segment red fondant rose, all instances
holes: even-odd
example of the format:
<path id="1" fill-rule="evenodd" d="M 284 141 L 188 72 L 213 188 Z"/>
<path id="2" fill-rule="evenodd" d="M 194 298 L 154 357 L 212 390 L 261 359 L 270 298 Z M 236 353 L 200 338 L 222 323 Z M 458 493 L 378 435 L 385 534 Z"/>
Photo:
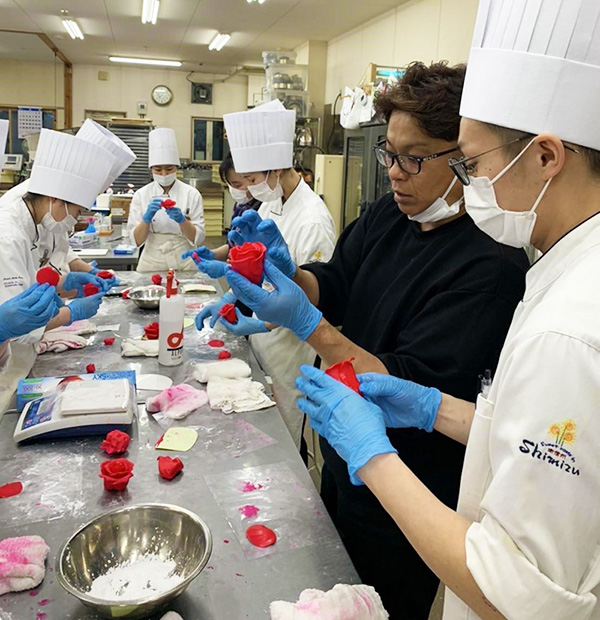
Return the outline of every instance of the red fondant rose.
<path id="1" fill-rule="evenodd" d="M 147 340 L 155 340 L 159 338 L 159 324 L 156 322 L 146 325 L 144 328 L 145 335 Z"/>
<path id="2" fill-rule="evenodd" d="M 162 281 L 162 276 L 159 274 L 153 274 L 151 277 L 151 281 L 156 285 L 161 285 Z"/>
<path id="3" fill-rule="evenodd" d="M 174 478 L 179 472 L 183 470 L 184 466 L 182 462 L 179 458 L 173 458 L 166 456 L 159 456 L 157 459 L 158 463 L 158 467 L 159 475 L 166 480 L 170 480 Z"/>
<path id="4" fill-rule="evenodd" d="M 171 199 L 166 199 L 161 202 L 161 206 L 167 209 L 170 209 L 176 206 L 177 202 Z"/>
<path id="5" fill-rule="evenodd" d="M 95 373 L 96 369 L 95 364 L 91 363 L 86 365 L 86 373 L 92 374 L 90 373 Z"/>
<path id="6" fill-rule="evenodd" d="M 347 386 L 357 393 L 362 395 L 359 389 L 360 385 L 352 364 L 354 358 L 352 357 L 344 361 L 334 364 L 325 371 L 326 374 Z"/>
<path id="7" fill-rule="evenodd" d="M 113 430 L 107 434 L 105 439 L 100 446 L 100 449 L 104 450 L 108 454 L 121 454 L 127 451 L 130 441 L 130 437 L 127 433 L 117 430 Z"/>
<path id="8" fill-rule="evenodd" d="M 255 284 L 259 284 L 262 278 L 266 248 L 262 243 L 258 242 L 249 243 L 247 242 L 240 246 L 235 246 L 231 248 L 229 256 L 232 269 L 239 273 Z"/>
<path id="9" fill-rule="evenodd" d="M 218 312 L 218 314 L 226 319 L 229 323 L 236 324 L 238 321 L 234 303 L 225 303 Z"/>
<path id="10" fill-rule="evenodd" d="M 51 266 L 47 266 L 38 270 L 36 276 L 36 280 L 40 285 L 44 284 L 48 284 L 52 286 L 57 286 L 60 278 L 60 274 Z"/>
<path id="11" fill-rule="evenodd" d="M 131 477 L 133 477 L 132 471 L 134 466 L 132 462 L 124 458 L 121 458 L 110 461 L 106 461 L 101 464 L 100 471 L 100 476 L 104 481 L 104 489 L 109 490 L 122 491 L 126 488 Z"/>
<path id="12" fill-rule="evenodd" d="M 100 289 L 99 288 L 99 287 L 91 283 L 88 283 L 83 286 L 83 290 L 84 294 L 85 297 L 94 295 L 98 293 Z"/>

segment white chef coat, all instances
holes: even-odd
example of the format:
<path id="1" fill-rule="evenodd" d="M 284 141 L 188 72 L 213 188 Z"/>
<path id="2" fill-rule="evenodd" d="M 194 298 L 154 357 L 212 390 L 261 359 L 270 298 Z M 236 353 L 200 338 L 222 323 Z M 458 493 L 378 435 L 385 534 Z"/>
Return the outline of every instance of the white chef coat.
<path id="1" fill-rule="evenodd" d="M 181 231 L 180 225 L 169 217 L 163 209 L 157 212 L 150 225 L 150 231 L 137 271 L 154 271 L 165 270 L 172 267 L 179 269 L 196 269 L 192 260 L 181 261 L 180 255 L 188 249 L 198 247 L 205 238 L 205 226 L 202 197 L 199 191 L 186 183 L 176 180 L 173 186 L 169 191 L 169 197 L 176 202 L 177 206 L 196 228 L 196 237 L 192 243 Z M 131 202 L 129 216 L 127 224 L 127 234 L 135 245 L 133 231 L 142 221 L 148 205 L 153 198 L 165 195 L 164 188 L 154 181 L 135 192 Z"/>
<path id="2" fill-rule="evenodd" d="M 321 198 L 301 179 L 298 186 L 284 203 L 280 199 L 262 204 L 258 212 L 262 219 L 272 219 L 277 225 L 288 246 L 292 258 L 297 265 L 318 261 L 327 262 L 332 256 L 336 240 L 335 225 L 327 207 Z M 313 364 L 316 356 L 315 352 L 307 343 L 300 340 L 287 328 L 277 328 L 269 333 L 250 335 L 250 343 L 264 371 L 272 378 L 275 397 L 287 427 L 298 448 L 301 440 L 303 413 L 296 408 L 296 401 L 300 393 L 294 385 L 301 364 Z"/>
<path id="3" fill-rule="evenodd" d="M 479 397 L 467 447 L 458 506 L 458 512 L 473 522 L 466 535 L 467 566 L 487 599 L 509 620 L 584 620 L 600 618 L 600 402 L 600 213 L 583 223 L 561 239 L 527 273 L 525 297 L 516 310 L 488 397 Z M 474 620 L 479 617 L 447 589 L 443 620 Z"/>

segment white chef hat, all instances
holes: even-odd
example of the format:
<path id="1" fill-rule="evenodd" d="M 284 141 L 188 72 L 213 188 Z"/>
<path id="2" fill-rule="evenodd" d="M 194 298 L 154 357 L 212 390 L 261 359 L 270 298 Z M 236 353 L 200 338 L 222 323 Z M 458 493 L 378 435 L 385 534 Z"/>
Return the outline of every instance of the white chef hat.
<path id="1" fill-rule="evenodd" d="M 119 138 L 109 130 L 94 121 L 87 118 L 75 136 L 102 147 L 109 151 L 115 158 L 115 162 L 110 171 L 103 188 L 104 190 L 113 183 L 136 159 L 135 153 Z"/>
<path id="2" fill-rule="evenodd" d="M 535 134 L 549 132 L 569 142 L 600 150 L 600 4 L 599 0 L 480 0 L 472 47 L 468 63 L 461 105 L 461 116 Z"/>
<path id="3" fill-rule="evenodd" d="M 158 128 L 153 130 L 149 134 L 149 166 L 172 165 L 180 166 L 180 163 L 176 138 L 174 130 L 170 128 Z"/>
<path id="4" fill-rule="evenodd" d="M 286 110 L 279 100 L 274 100 L 248 111 L 226 114 L 223 118 L 236 172 L 243 173 L 291 168 L 293 164 L 293 146 L 295 127 L 296 112 L 292 110 Z"/>
<path id="5" fill-rule="evenodd" d="M 0 119 L 0 164 L 2 163 L 7 141 L 9 126 L 9 120 Z"/>
<path id="6" fill-rule="evenodd" d="M 80 138 L 64 133 L 42 129 L 30 178 L 28 191 L 39 194 L 52 197 L 85 207 L 91 207 L 98 194 L 104 190 L 104 184 L 115 162 L 115 157 L 105 149 Z"/>

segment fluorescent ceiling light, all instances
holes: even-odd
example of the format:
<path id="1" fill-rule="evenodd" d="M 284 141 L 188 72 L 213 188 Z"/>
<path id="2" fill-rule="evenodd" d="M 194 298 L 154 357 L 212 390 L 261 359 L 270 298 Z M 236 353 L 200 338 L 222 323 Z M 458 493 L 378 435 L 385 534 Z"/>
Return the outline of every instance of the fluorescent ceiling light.
<path id="1" fill-rule="evenodd" d="M 247 0 L 248 4 L 257 3 L 261 5 L 266 1 L 264 0 Z"/>
<path id="2" fill-rule="evenodd" d="M 71 18 L 62 18 L 62 23 L 64 27 L 70 36 L 74 39 L 79 39 L 83 40 L 84 36 L 80 28 L 75 19 Z"/>
<path id="3" fill-rule="evenodd" d="M 228 43 L 231 38 L 231 34 L 224 34 L 218 33 L 209 45 L 209 50 L 221 51 L 222 48 Z"/>
<path id="4" fill-rule="evenodd" d="M 143 24 L 147 23 L 156 24 L 160 4 L 160 0 L 143 0 L 142 15 L 141 19 Z"/>
<path id="5" fill-rule="evenodd" d="M 179 67 L 183 64 L 181 61 L 163 60 L 159 60 L 139 58 L 119 57 L 114 56 L 110 56 L 109 60 L 113 62 L 122 63 L 140 64 L 145 65 L 164 66 Z"/>

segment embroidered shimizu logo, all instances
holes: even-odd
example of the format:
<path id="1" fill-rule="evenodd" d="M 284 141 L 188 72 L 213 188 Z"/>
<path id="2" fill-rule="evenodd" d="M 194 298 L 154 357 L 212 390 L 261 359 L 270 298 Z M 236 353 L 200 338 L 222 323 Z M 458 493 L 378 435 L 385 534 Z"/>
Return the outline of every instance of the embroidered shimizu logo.
<path id="1" fill-rule="evenodd" d="M 548 430 L 548 434 L 553 438 L 553 442 L 537 442 L 526 439 L 522 439 L 522 445 L 518 448 L 522 453 L 544 462 L 574 476 L 580 476 L 580 470 L 575 465 L 576 460 L 572 452 L 564 446 L 570 446 L 575 443 L 577 438 L 576 431 L 577 425 L 571 418 L 561 423 L 555 423 Z"/>

